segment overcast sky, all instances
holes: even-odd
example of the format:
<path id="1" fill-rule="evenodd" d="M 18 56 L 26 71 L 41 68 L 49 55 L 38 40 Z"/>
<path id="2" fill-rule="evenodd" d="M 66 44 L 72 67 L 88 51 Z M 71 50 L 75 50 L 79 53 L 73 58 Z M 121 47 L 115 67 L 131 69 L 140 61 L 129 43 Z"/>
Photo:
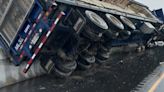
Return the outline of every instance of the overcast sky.
<path id="1" fill-rule="evenodd" d="M 135 0 L 138 1 L 146 5 L 152 10 L 156 9 L 163 8 L 163 12 L 164 10 L 164 0 Z"/>

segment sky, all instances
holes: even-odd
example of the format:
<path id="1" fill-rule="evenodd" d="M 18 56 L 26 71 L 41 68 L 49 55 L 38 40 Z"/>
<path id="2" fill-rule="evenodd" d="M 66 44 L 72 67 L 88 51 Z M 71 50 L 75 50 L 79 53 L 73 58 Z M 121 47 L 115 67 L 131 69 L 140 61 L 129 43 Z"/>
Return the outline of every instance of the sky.
<path id="1" fill-rule="evenodd" d="M 135 0 L 142 3 L 146 5 L 150 8 L 150 10 L 158 9 L 162 8 L 164 12 L 164 0 Z"/>

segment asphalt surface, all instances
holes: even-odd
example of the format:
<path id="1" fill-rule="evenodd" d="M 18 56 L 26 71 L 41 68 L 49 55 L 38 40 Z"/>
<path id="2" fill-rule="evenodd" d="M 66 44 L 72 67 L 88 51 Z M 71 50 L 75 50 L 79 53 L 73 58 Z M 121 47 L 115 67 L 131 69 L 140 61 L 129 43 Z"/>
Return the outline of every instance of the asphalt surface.
<path id="1" fill-rule="evenodd" d="M 96 64 L 94 65 L 92 69 L 85 71 L 83 71 L 77 70 L 73 75 L 68 78 L 64 79 L 60 79 L 55 77 L 51 75 L 51 76 L 46 75 L 19 83 L 0 89 L 0 92 L 53 92 L 51 91 L 58 92 L 129 92 L 133 90 L 137 90 L 139 92 L 146 92 L 150 89 L 153 84 L 158 78 L 154 77 L 149 77 L 154 79 L 152 82 L 148 83 L 147 82 L 149 79 L 148 75 L 154 72 L 153 70 L 156 69 L 160 61 L 164 60 L 163 52 L 164 48 L 156 48 L 148 50 L 144 51 L 146 52 L 137 53 L 132 50 L 129 50 L 129 48 L 123 48 L 121 49 L 117 48 L 112 51 L 110 60 L 105 64 L 100 66 Z M 160 86 L 157 92 L 162 92 L 163 89 L 159 89 L 161 88 Z M 163 85 L 164 80 L 159 84 Z M 156 71 L 158 71 L 164 68 L 158 68 L 160 69 Z M 148 88 L 145 91 L 144 88 Z M 148 77 L 148 79 L 144 78 Z M 151 83 L 152 85 L 148 85 Z"/>
<path id="2" fill-rule="evenodd" d="M 164 88 L 163 85 L 164 87 L 164 62 L 162 62 L 150 75 L 143 80 L 143 82 L 141 82 L 141 85 L 138 85 L 138 90 L 134 91 L 137 92 L 163 92 Z"/>

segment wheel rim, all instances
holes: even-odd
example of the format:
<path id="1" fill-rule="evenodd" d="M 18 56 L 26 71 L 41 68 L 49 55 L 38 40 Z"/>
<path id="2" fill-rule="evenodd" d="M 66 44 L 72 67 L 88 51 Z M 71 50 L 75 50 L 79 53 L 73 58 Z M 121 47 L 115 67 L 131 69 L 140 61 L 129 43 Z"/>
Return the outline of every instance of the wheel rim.
<path id="1" fill-rule="evenodd" d="M 120 20 L 117 19 L 117 18 L 110 14 L 106 14 L 107 19 L 114 25 L 120 29 L 123 30 L 124 29 L 124 25 L 122 24 Z"/>
<path id="2" fill-rule="evenodd" d="M 86 10 L 85 13 L 88 18 L 96 25 L 101 28 L 106 30 L 107 28 L 108 30 L 108 25 L 107 24 L 104 20 L 104 18 L 103 20 L 100 16 L 93 12 L 88 10 Z"/>
<path id="3" fill-rule="evenodd" d="M 134 24 L 127 18 L 122 16 L 120 16 L 120 18 L 124 24 L 125 24 L 133 30 L 137 29 L 136 28 Z"/>

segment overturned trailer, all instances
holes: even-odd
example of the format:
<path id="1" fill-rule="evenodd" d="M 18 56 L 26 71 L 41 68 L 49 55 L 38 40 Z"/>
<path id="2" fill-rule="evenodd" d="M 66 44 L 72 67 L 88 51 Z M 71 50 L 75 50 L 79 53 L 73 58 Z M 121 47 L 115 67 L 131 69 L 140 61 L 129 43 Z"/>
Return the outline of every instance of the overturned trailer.
<path id="1" fill-rule="evenodd" d="M 2 0 L 1 4 L 6 3 L 5 8 L 1 8 L 0 13 L 0 22 L 1 46 L 5 49 L 5 53 L 16 66 L 14 67 L 25 66 L 24 70 L 20 71 L 26 73 L 34 61 L 39 62 L 40 66 L 48 73 L 52 73 L 56 75 L 61 77 L 65 77 L 70 76 L 77 67 L 84 70 L 89 68 L 95 63 L 101 64 L 109 59 L 110 48 L 118 46 L 122 46 L 136 43 L 142 51 L 146 47 L 150 47 L 157 46 L 159 43 L 163 45 L 161 37 L 162 32 L 163 28 L 159 30 L 159 28 L 163 23 L 155 17 L 146 6 L 143 5 L 134 1 L 124 0 L 83 0 L 42 0 L 17 0 L 13 2 L 13 0 Z M 17 73 L 22 76 L 26 76 L 27 74 Z M 44 72 L 39 66 L 41 74 Z M 25 62 L 28 65 L 24 66 Z M 161 42 L 156 42 L 159 40 Z"/>

